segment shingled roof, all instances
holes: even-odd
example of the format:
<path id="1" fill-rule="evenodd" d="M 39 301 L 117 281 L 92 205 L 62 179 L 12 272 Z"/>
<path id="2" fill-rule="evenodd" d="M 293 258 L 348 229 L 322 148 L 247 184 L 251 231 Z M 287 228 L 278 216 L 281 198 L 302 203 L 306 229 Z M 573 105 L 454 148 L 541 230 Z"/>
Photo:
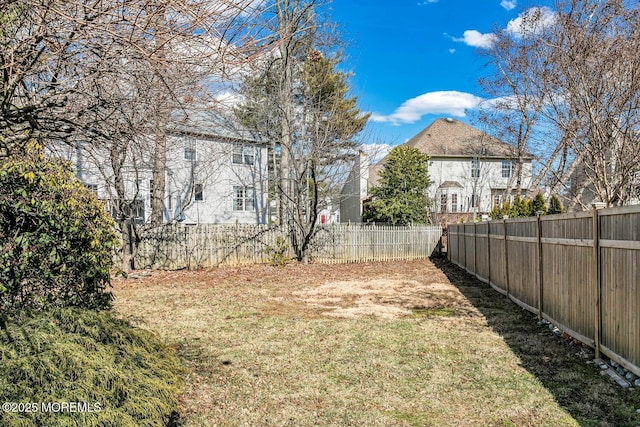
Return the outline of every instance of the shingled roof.
<path id="1" fill-rule="evenodd" d="M 171 112 L 171 120 L 168 126 L 169 130 L 174 133 L 228 140 L 248 142 L 262 142 L 253 132 L 239 124 L 237 120 L 214 110 L 204 109 L 182 110 L 176 110 Z"/>
<path id="2" fill-rule="evenodd" d="M 432 157 L 470 157 L 493 158 L 511 158 L 515 156 L 515 148 L 479 130 L 459 121 L 449 118 L 436 120 L 404 144 L 413 147 Z"/>

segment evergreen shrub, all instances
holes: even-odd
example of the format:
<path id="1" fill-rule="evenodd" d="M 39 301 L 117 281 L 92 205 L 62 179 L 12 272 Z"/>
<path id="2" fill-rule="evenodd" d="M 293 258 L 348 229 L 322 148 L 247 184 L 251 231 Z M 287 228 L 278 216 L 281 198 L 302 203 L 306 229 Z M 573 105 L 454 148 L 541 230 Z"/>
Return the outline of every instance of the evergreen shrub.
<path id="1" fill-rule="evenodd" d="M 71 164 L 63 161 L 45 159 L 40 150 L 32 149 L 27 155 L 0 160 L 0 310 L 4 312 L 15 310 L 71 306 L 99 309 L 109 308 L 113 296 L 106 289 L 110 282 L 110 271 L 113 261 L 112 251 L 117 242 L 114 224 L 102 204 L 90 190 L 86 188 L 74 174 Z"/>
<path id="2" fill-rule="evenodd" d="M 177 421 L 180 367 L 174 350 L 164 344 L 151 332 L 133 327 L 129 322 L 115 317 L 111 310 L 91 310 L 76 308 L 56 308 L 43 312 L 22 312 L 6 323 L 0 331 L 0 402 L 29 404 L 30 410 L 13 411 L 10 407 L 4 407 L 0 414 L 0 426 L 44 426 L 51 427 L 74 426 L 126 427 L 143 426 L 167 426 Z M 73 404 L 76 410 L 59 410 L 61 404 Z"/>

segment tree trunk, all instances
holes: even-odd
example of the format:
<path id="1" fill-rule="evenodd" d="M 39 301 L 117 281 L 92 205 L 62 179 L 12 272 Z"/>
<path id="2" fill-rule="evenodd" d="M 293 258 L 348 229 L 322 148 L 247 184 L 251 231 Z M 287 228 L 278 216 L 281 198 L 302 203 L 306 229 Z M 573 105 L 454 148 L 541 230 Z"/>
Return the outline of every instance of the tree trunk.
<path id="1" fill-rule="evenodd" d="M 279 187 L 280 212 L 279 225 L 289 228 L 294 227 L 292 223 L 292 193 L 293 189 L 291 184 L 292 174 L 291 168 L 295 159 L 292 159 L 293 151 L 293 137 L 291 128 L 294 115 L 292 55 L 293 43 L 293 23 L 291 19 L 289 8 L 289 1 L 281 0 L 277 2 L 279 26 L 282 30 L 279 48 L 282 64 L 279 98 L 281 115 L 280 120 L 281 131 L 280 152 L 280 172 Z"/>
<path id="2" fill-rule="evenodd" d="M 164 214 L 165 206 L 164 202 L 166 183 L 166 166 L 167 162 L 166 153 L 166 133 L 163 124 L 165 120 L 159 120 L 162 128 L 158 129 L 155 136 L 154 157 L 152 176 L 153 178 L 153 184 L 151 206 L 151 224 L 154 228 L 162 225 L 164 221 Z"/>
<path id="3" fill-rule="evenodd" d="M 128 275 L 134 267 L 133 262 L 133 247 L 135 240 L 133 237 L 130 210 L 127 205 L 125 181 L 123 174 L 123 168 L 126 157 L 126 150 L 122 150 L 118 145 L 114 145 L 111 149 L 110 155 L 112 167 L 114 175 L 114 184 L 116 195 L 116 216 L 121 229 L 122 239 L 122 244 L 121 248 L 122 254 L 121 270 Z"/>
<path id="4" fill-rule="evenodd" d="M 166 181 L 166 168 L 167 160 L 166 156 L 167 144 L 166 128 L 169 118 L 170 111 L 166 104 L 166 96 L 163 96 L 166 83 L 163 78 L 163 74 L 159 68 L 155 73 L 156 85 L 159 85 L 160 91 L 158 98 L 158 107 L 155 128 L 155 136 L 153 156 L 153 186 L 151 206 L 151 224 L 154 228 L 162 225 L 164 221 L 164 204 Z M 162 67 L 166 56 L 165 47 L 166 41 L 166 28 L 165 7 L 162 0 L 157 0 L 153 4 L 155 14 L 153 22 L 155 37 L 155 54 L 159 61 L 159 67 Z"/>

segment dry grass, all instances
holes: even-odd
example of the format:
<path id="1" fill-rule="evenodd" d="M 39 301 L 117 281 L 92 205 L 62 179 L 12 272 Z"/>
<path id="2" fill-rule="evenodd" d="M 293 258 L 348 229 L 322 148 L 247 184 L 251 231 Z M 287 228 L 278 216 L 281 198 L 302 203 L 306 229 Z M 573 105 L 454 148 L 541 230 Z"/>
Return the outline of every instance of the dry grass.
<path id="1" fill-rule="evenodd" d="M 601 376 L 589 361 L 589 351 L 562 341 L 537 324 L 533 316 L 508 303 L 498 294 L 445 262 L 420 261 L 329 266 L 317 265 L 289 265 L 283 269 L 266 266 L 221 269 L 198 272 L 155 272 L 147 279 L 115 281 L 116 309 L 174 342 L 188 369 L 182 401 L 184 426 L 358 425 L 377 426 L 572 426 L 580 425 L 619 426 L 640 424 L 635 408 L 640 406 L 636 391 L 623 391 Z"/>

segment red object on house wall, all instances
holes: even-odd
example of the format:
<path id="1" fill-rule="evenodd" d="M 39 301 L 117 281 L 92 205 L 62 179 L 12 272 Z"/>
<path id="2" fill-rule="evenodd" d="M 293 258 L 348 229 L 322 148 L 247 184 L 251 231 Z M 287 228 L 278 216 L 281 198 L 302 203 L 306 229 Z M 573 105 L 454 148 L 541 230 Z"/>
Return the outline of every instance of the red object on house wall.
<path id="1" fill-rule="evenodd" d="M 324 225 L 325 223 L 326 225 L 326 217 L 325 215 L 321 215 L 320 219 L 320 223 Z"/>

